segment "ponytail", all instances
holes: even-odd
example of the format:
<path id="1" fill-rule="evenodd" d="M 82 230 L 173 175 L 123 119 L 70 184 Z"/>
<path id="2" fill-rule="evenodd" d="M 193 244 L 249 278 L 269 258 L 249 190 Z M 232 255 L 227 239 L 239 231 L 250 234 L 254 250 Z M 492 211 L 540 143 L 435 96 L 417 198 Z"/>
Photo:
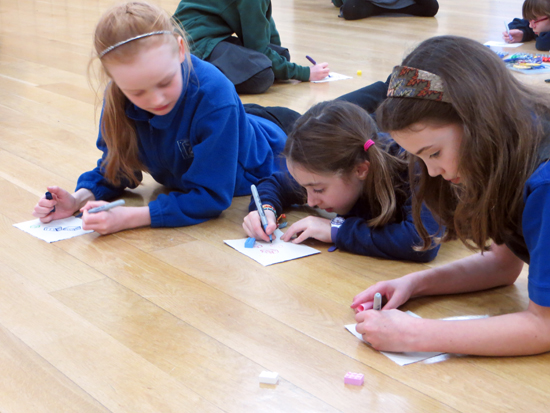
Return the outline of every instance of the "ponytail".
<path id="1" fill-rule="evenodd" d="M 114 82 L 110 82 L 105 92 L 105 101 L 102 119 L 100 126 L 102 136 L 107 146 L 108 150 L 106 158 L 103 164 L 105 168 L 105 177 L 115 185 L 120 185 L 121 180 L 127 180 L 131 186 L 137 186 L 139 182 L 136 177 L 136 171 L 145 170 L 145 166 L 139 161 L 139 152 L 137 136 L 134 122 L 127 117 L 125 111 L 126 104 L 128 100 L 119 88 Z"/>
<path id="2" fill-rule="evenodd" d="M 388 153 L 384 143 L 379 140 L 376 124 L 366 111 L 354 104 L 342 100 L 318 103 L 305 113 L 296 123 L 293 130 L 288 137 L 283 154 L 286 158 L 315 173 L 324 174 L 333 174 L 345 177 L 350 175 L 360 163 L 367 161 L 371 164 L 364 183 L 362 197 L 367 200 L 373 216 L 368 222 L 368 226 L 379 227 L 398 220 L 398 216 L 401 212 L 396 206 L 405 200 L 406 192 L 402 189 L 406 182 L 402 180 L 402 176 L 406 175 L 407 165 L 404 159 Z M 365 145 L 370 139 L 376 143 L 371 146 Z"/>

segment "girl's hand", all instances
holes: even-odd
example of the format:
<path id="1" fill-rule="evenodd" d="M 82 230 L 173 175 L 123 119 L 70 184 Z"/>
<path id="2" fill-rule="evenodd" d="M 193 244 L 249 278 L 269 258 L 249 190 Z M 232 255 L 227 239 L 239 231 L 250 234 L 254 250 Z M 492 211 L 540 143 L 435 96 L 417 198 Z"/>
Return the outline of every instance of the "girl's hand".
<path id="1" fill-rule="evenodd" d="M 83 223 L 82 228 L 85 230 L 93 230 L 102 235 L 104 235 L 120 231 L 129 227 L 126 222 L 131 208 L 120 207 L 116 207 L 109 210 L 90 214 L 88 210 L 108 203 L 104 201 L 89 201 L 80 210 L 83 214 L 82 219 Z"/>
<path id="2" fill-rule="evenodd" d="M 298 221 L 290 226 L 280 239 L 286 242 L 291 241 L 292 237 L 300 233 L 292 242 L 297 244 L 302 242 L 309 238 L 314 238 L 320 241 L 328 243 L 332 243 L 331 234 L 331 229 L 330 220 L 319 217 L 310 216 Z"/>
<path id="3" fill-rule="evenodd" d="M 418 326 L 422 319 L 416 318 L 396 309 L 379 311 L 367 310 L 356 314 L 355 318 L 357 322 L 356 331 L 362 335 L 364 340 L 371 344 L 374 349 L 382 351 L 413 351 L 418 338 L 417 334 L 421 330 Z"/>
<path id="4" fill-rule="evenodd" d="M 516 29 L 513 29 L 509 30 L 509 36 L 507 32 L 503 32 L 503 40 L 507 43 L 517 43 L 521 42 L 523 37 L 523 32 L 520 30 Z"/>
<path id="5" fill-rule="evenodd" d="M 268 242 L 270 241 L 268 235 L 274 234 L 273 233 L 277 227 L 275 214 L 271 210 L 266 210 L 265 213 L 268 223 L 266 231 L 263 229 L 258 211 L 251 211 L 244 219 L 243 224 L 243 228 L 248 236 Z"/>
<path id="6" fill-rule="evenodd" d="M 328 63 L 324 62 L 323 63 L 319 63 L 311 67 L 310 68 L 310 74 L 309 81 L 316 81 L 321 80 L 328 76 L 329 74 L 329 70 Z"/>
<path id="7" fill-rule="evenodd" d="M 374 295 L 378 292 L 387 300 L 387 303 L 383 306 L 384 310 L 395 309 L 409 300 L 414 290 L 414 286 L 409 277 L 405 276 L 394 280 L 379 282 L 354 297 L 351 308 L 355 310 L 358 314 L 360 311 L 357 307 L 362 304 L 364 310 L 373 308 Z"/>
<path id="8" fill-rule="evenodd" d="M 48 200 L 44 195 L 35 206 L 32 215 L 40 219 L 41 222 L 46 223 L 59 219 L 66 218 L 72 215 L 78 208 L 78 203 L 75 197 L 71 194 L 63 189 L 56 186 L 47 187 L 48 191 L 52 194 L 52 199 Z M 55 211 L 51 211 L 55 208 Z"/>

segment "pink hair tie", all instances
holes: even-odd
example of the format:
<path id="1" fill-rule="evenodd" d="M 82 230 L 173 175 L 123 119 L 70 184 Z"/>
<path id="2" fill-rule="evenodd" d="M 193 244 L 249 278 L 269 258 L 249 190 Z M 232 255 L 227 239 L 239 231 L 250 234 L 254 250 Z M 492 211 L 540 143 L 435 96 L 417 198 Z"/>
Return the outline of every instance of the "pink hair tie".
<path id="1" fill-rule="evenodd" d="M 376 143 L 372 140 L 370 139 L 366 141 L 364 145 L 364 150 L 365 152 L 368 151 L 369 148 L 375 144 Z"/>

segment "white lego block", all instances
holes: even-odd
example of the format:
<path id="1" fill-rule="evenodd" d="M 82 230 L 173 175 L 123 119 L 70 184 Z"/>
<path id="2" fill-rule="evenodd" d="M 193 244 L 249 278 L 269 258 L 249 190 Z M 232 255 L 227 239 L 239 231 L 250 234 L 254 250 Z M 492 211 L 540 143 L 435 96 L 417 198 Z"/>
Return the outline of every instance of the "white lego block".
<path id="1" fill-rule="evenodd" d="M 259 379 L 260 383 L 269 384 L 277 384 L 278 382 L 278 373 L 274 372 L 266 371 L 262 371 L 259 377 Z"/>

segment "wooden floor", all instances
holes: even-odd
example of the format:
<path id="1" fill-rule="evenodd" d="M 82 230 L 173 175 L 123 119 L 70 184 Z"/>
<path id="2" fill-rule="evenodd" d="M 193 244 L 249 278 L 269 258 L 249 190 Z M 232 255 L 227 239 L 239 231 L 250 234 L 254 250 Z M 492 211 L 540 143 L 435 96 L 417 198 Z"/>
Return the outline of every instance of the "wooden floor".
<path id="1" fill-rule="evenodd" d="M 249 199 L 239 197 L 220 218 L 194 227 L 174 229 L 140 229 L 109 236 L 90 234 L 50 245 L 11 226 L 32 219 L 31 210 L 48 185 L 56 184 L 72 190 L 80 173 L 93 167 L 100 153 L 94 148 L 97 131 L 93 95 L 85 78 L 94 24 L 111 1 L 87 0 L 0 0 L 0 413 L 47 412 L 539 412 L 547 411 L 550 382 L 550 355 L 516 358 L 455 357 L 436 363 L 420 363 L 401 367 L 357 340 L 342 327 L 354 321 L 349 305 L 353 296 L 374 283 L 421 269 L 424 265 L 367 258 L 341 252 L 327 253 L 327 245 L 310 242 L 322 254 L 265 268 L 225 245 L 222 240 L 244 237 L 241 224 Z M 437 18 L 381 17 L 352 22 L 343 21 L 329 0 L 273 0 L 274 15 L 283 40 L 296 62 L 307 64 L 305 54 L 329 63 L 333 71 L 353 76 L 352 80 L 323 84 L 291 82 L 277 84 L 264 95 L 242 97 L 245 102 L 287 106 L 302 112 L 314 103 L 335 97 L 386 77 L 407 51 L 420 41 L 434 35 L 459 34 L 481 41 L 499 40 L 504 22 L 521 15 L 521 0 L 442 0 Z M 413 300 L 403 308 L 428 318 L 475 314 L 500 314 L 521 310 L 527 305 L 526 270 L 514 286 L 481 293 Z M 124 196 L 130 205 L 144 205 L 161 189 L 149 178 L 142 187 Z M 448 244 L 431 265 L 440 265 L 470 253 L 458 244 Z M 282 379 L 277 386 L 257 384 L 261 370 L 278 371 Z M 364 387 L 343 385 L 346 371 L 365 373 Z M 548 89 L 540 76 L 519 75 L 524 80 Z M 176 9 L 177 0 L 163 0 L 161 6 L 172 12 Z M 290 212 L 290 221 L 303 217 L 308 211 Z M 533 51 L 533 43 L 519 49 Z"/>

